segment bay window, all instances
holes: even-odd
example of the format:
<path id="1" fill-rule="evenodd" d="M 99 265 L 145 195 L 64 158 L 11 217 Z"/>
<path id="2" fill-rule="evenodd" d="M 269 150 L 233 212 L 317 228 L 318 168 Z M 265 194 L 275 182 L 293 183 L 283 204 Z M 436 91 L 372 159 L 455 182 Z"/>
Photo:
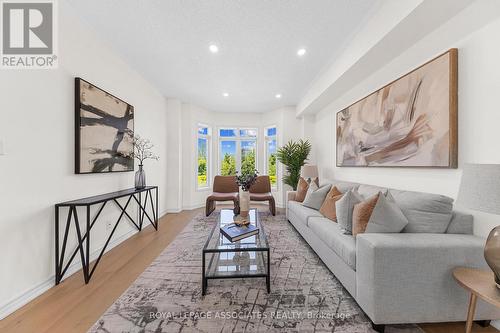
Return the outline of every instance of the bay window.
<path id="1" fill-rule="evenodd" d="M 209 183 L 210 177 L 209 173 L 210 167 L 210 138 L 211 132 L 209 127 L 204 125 L 199 125 L 197 132 L 197 188 L 205 188 L 209 187 Z"/>
<path id="2" fill-rule="evenodd" d="M 276 158 L 277 146 L 277 131 L 276 126 L 272 126 L 265 129 L 265 150 L 266 154 L 265 165 L 265 169 L 267 174 L 270 178 L 271 185 L 273 188 L 277 188 L 278 181 L 277 180 L 277 165 L 276 167 L 277 162 Z"/>
<path id="3" fill-rule="evenodd" d="M 258 130 L 254 128 L 221 128 L 219 131 L 219 173 L 224 176 L 229 175 L 235 175 L 237 171 L 241 173 L 249 173 L 257 168 L 257 136 Z"/>

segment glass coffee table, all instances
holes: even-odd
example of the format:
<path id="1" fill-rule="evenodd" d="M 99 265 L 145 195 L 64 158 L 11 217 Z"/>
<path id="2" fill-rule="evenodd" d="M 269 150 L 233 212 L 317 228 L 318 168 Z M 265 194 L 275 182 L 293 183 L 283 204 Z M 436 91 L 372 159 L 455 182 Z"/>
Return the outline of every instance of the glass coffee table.
<path id="1" fill-rule="evenodd" d="M 259 233 L 257 234 L 232 243 L 225 236 L 220 233 L 220 227 L 234 222 L 234 215 L 233 210 L 227 209 L 221 209 L 219 220 L 212 230 L 204 246 L 202 253 L 202 295 L 206 294 L 207 285 L 209 279 L 261 278 L 266 278 L 267 292 L 270 292 L 270 251 L 263 225 L 259 222 L 259 215 L 256 209 L 251 209 L 249 213 L 250 223 L 259 228 Z"/>

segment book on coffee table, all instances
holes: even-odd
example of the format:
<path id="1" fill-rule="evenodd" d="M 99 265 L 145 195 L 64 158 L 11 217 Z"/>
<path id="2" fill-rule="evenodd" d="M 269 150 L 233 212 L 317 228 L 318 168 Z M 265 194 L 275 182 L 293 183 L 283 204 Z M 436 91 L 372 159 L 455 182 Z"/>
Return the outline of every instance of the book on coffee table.
<path id="1" fill-rule="evenodd" d="M 259 229 L 254 225 L 250 224 L 245 226 L 239 226 L 235 224 L 230 224 L 220 228 L 220 232 L 231 242 L 235 242 L 248 237 L 255 235 L 259 233 Z"/>

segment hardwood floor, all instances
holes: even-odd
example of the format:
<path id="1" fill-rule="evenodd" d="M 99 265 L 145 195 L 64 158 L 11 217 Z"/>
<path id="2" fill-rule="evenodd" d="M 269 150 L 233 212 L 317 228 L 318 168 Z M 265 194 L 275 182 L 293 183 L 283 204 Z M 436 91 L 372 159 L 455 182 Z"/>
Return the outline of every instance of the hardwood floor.
<path id="1" fill-rule="evenodd" d="M 203 208 L 174 214 L 168 214 L 161 219 L 159 231 L 155 232 L 151 226 L 136 234 L 107 253 L 103 258 L 90 283 L 85 286 L 81 271 L 67 278 L 64 282 L 48 291 L 12 314 L 0 322 L 0 333 L 73 333 L 86 332 L 97 320 L 102 314 L 129 286 L 178 234 L 196 214 L 203 213 Z M 421 326 L 426 333 L 443 333 L 464 332 L 464 323 L 421 324 Z M 483 328 L 475 324 L 472 332 L 499 332 L 492 327 Z"/>
<path id="2" fill-rule="evenodd" d="M 427 333 L 448 333 L 446 332 L 455 333 L 461 333 L 465 332 L 465 322 L 457 322 L 453 323 L 449 323 L 429 324 L 424 324 L 418 325 Z M 486 327 L 482 327 L 475 323 L 474 323 L 472 328 L 472 332 L 499 332 L 498 330 L 491 326 Z"/>

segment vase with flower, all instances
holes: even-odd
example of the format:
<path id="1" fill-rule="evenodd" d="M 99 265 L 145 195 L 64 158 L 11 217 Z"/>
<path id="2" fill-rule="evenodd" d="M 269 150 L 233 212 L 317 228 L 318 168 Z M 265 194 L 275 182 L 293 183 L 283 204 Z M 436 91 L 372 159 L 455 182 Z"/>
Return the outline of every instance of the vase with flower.
<path id="1" fill-rule="evenodd" d="M 252 172 L 244 173 L 240 175 L 236 174 L 236 182 L 240 188 L 239 198 L 240 208 L 240 217 L 246 218 L 248 215 L 250 207 L 250 195 L 249 191 L 251 186 L 256 182 L 258 174 L 258 170 L 253 170 Z"/>
<path id="2" fill-rule="evenodd" d="M 145 160 L 150 159 L 155 160 L 159 160 L 159 157 L 153 153 L 153 148 L 154 146 L 149 139 L 144 139 L 138 135 L 134 135 L 133 142 L 134 146 L 134 150 L 131 156 L 139 161 L 139 169 L 135 175 L 135 189 L 142 189 L 146 187 L 146 175 L 143 166 Z"/>

